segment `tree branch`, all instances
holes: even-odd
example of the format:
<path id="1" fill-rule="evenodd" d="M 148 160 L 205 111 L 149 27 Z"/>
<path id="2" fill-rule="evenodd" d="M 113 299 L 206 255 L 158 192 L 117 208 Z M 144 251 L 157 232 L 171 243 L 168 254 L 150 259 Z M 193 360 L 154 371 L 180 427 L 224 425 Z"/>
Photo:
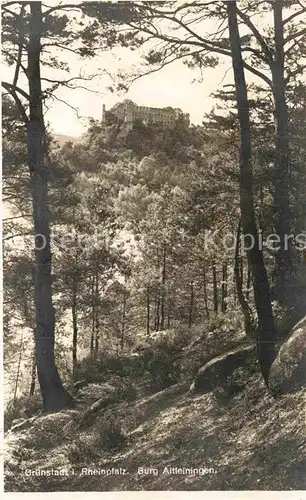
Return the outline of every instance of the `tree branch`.
<path id="1" fill-rule="evenodd" d="M 183 40 L 172 37 L 167 36 L 160 33 L 158 35 L 147 28 L 140 28 L 130 23 L 128 23 L 130 27 L 136 30 L 142 31 L 147 34 L 153 37 L 164 41 L 170 43 L 175 43 L 179 45 L 186 45 L 202 47 L 202 49 L 206 49 L 206 50 L 230 57 L 231 57 L 231 52 L 214 45 L 211 41 L 209 45 L 208 43 L 204 43 L 194 40 Z M 272 88 L 272 81 L 268 77 L 258 70 L 251 66 L 244 60 L 244 67 L 255 75 L 263 80 L 268 86 Z M 186 58 L 188 55 L 186 53 Z"/>
<path id="2" fill-rule="evenodd" d="M 284 41 L 284 44 L 286 44 L 291 41 L 296 39 L 301 36 L 306 34 L 306 28 L 305 28 L 300 31 L 287 37 Z"/>
<path id="3" fill-rule="evenodd" d="M 59 5 L 52 7 L 50 7 L 47 11 L 43 12 L 42 18 L 43 18 L 55 11 L 60 10 L 75 9 L 82 10 L 83 3 L 78 4 L 72 3 L 74 4 L 67 4 Z"/>
<path id="4" fill-rule="evenodd" d="M 28 100 L 29 100 L 29 96 L 20 89 L 15 87 L 15 88 L 10 84 L 6 82 L 2 82 L 2 85 L 8 92 L 13 98 L 19 110 L 24 121 L 24 123 L 28 123 L 28 118 L 26 112 L 22 103 L 16 92 L 18 90 L 21 94 L 21 95 L 25 94 L 26 95 Z"/>
<path id="5" fill-rule="evenodd" d="M 267 62 L 272 63 L 273 61 L 273 57 L 271 52 L 263 37 L 248 16 L 237 7 L 237 14 L 239 15 L 246 25 L 251 31 L 255 37 L 257 41 L 261 47 L 266 56 L 267 60 Z"/>
<path id="6" fill-rule="evenodd" d="M 291 21 L 298 16 L 306 12 L 306 7 L 303 8 L 303 9 L 294 13 L 290 16 L 288 18 L 284 19 L 283 24 L 284 25 Z"/>
<path id="7" fill-rule="evenodd" d="M 22 95 L 25 99 L 29 101 L 30 98 L 28 94 L 23 90 L 19 87 L 14 86 L 14 85 L 7 82 L 2 82 L 2 86 L 9 92 L 17 92 Z"/>
<path id="8" fill-rule="evenodd" d="M 23 4 L 20 10 L 19 18 L 20 26 L 18 34 L 19 41 L 18 48 L 18 52 L 16 62 L 15 72 L 13 80 L 13 88 L 16 89 L 17 84 L 21 65 L 22 53 L 24 36 L 23 35 L 23 27 L 22 18 L 25 8 Z"/>

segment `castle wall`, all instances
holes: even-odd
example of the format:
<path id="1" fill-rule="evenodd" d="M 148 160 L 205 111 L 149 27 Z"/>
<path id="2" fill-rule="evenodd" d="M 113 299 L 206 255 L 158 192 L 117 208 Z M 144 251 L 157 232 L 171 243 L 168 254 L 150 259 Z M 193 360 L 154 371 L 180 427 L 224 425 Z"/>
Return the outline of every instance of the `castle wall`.
<path id="1" fill-rule="evenodd" d="M 181 110 L 177 108 L 175 109 L 169 107 L 167 108 L 156 108 L 144 106 L 138 106 L 130 100 L 126 100 L 123 104 L 123 106 L 116 110 L 117 116 L 124 120 L 126 124 L 127 128 L 131 129 L 135 120 L 140 120 L 147 124 L 160 124 L 168 128 L 173 128 L 175 125 L 179 117 L 183 117 L 185 120 L 188 127 L 189 125 L 189 114 L 183 114 Z"/>

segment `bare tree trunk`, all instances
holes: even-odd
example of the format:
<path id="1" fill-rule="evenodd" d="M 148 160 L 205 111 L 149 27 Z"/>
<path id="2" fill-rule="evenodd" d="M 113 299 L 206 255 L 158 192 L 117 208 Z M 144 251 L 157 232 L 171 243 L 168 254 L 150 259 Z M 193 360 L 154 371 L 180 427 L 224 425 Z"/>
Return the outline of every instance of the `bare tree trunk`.
<path id="1" fill-rule="evenodd" d="M 218 314 L 218 294 L 217 279 L 217 275 L 216 266 L 215 263 L 212 267 L 213 277 L 213 296 L 214 310 L 215 314 Z"/>
<path id="2" fill-rule="evenodd" d="M 208 303 L 207 286 L 207 285 L 206 266 L 204 264 L 203 271 L 203 282 L 204 300 L 205 310 L 207 318 L 208 320 L 210 316 L 209 312 Z"/>
<path id="3" fill-rule="evenodd" d="M 146 321 L 146 325 L 147 335 L 151 334 L 150 333 L 150 286 L 147 287 L 146 302 L 147 310 Z"/>
<path id="4" fill-rule="evenodd" d="M 92 314 L 92 319 L 91 332 L 90 351 L 90 355 L 93 359 L 94 355 L 95 333 L 95 284 L 95 278 L 94 273 L 92 277 L 91 290 L 91 294 L 92 302 L 91 300 Z"/>
<path id="5" fill-rule="evenodd" d="M 95 336 L 94 355 L 96 359 L 98 354 L 99 349 L 100 333 L 99 312 L 99 276 L 98 271 L 96 271 L 95 282 Z"/>
<path id="6" fill-rule="evenodd" d="M 154 304 L 154 331 L 156 331 L 157 325 L 157 296 L 155 291 Z"/>
<path id="7" fill-rule="evenodd" d="M 160 329 L 164 331 L 165 319 L 165 295 L 166 275 L 166 247 L 165 244 L 163 248 L 162 261 L 162 272 L 161 293 L 161 306 L 160 325 Z"/>
<path id="8" fill-rule="evenodd" d="M 242 254 L 239 258 L 240 272 L 241 287 L 243 291 L 244 279 L 244 265 L 243 256 Z"/>
<path id="9" fill-rule="evenodd" d="M 236 282 L 235 267 L 235 263 L 234 265 L 233 282 L 233 300 L 235 307 L 237 304 L 237 286 Z"/>
<path id="10" fill-rule="evenodd" d="M 237 230 L 237 234 L 235 251 L 234 264 L 234 274 L 236 285 L 236 290 L 238 299 L 244 318 L 244 324 L 245 330 L 248 335 L 252 336 L 254 325 L 253 316 L 252 311 L 244 295 L 243 291 L 243 287 L 241 269 L 241 258 L 239 255 L 240 242 L 241 230 L 241 220 L 240 218 Z"/>
<path id="11" fill-rule="evenodd" d="M 284 72 L 284 27 L 282 15 L 283 9 L 285 4 L 284 0 L 278 0 L 271 5 L 273 5 L 274 26 L 275 40 L 275 60 L 272 66 L 272 72 L 273 92 L 275 104 L 275 112 L 276 132 L 275 142 L 276 150 L 274 180 L 275 189 L 274 194 L 275 218 L 275 229 L 280 238 L 280 248 L 276 255 L 276 278 L 275 295 L 280 304 L 292 303 L 293 295 L 290 289 L 293 283 L 294 277 L 293 250 L 292 240 L 287 238 L 291 233 L 289 192 L 290 180 L 290 156 L 288 124 L 288 112 L 286 100 L 286 88 Z"/>
<path id="12" fill-rule="evenodd" d="M 29 395 L 31 398 L 34 394 L 36 382 L 36 359 L 35 346 L 34 344 L 33 353 L 32 363 L 31 370 L 31 381 Z"/>
<path id="13" fill-rule="evenodd" d="M 193 318 L 194 300 L 194 285 L 192 281 L 190 284 L 190 300 L 189 304 L 188 323 L 188 328 L 192 328 L 191 327 L 193 323 Z"/>
<path id="14" fill-rule="evenodd" d="M 45 131 L 42 104 L 42 96 L 40 70 L 41 36 L 43 28 L 41 2 L 30 2 L 28 57 L 28 75 L 30 100 L 29 101 L 29 120 L 27 124 L 28 150 L 28 163 L 30 171 L 30 179 L 32 195 L 35 238 L 35 285 L 36 326 L 35 333 L 37 371 L 43 402 L 44 411 L 57 411 L 72 404 L 72 398 L 63 386 L 56 367 L 54 355 L 54 313 L 52 301 L 51 264 L 50 231 L 48 207 L 47 170 L 44 160 L 44 153 Z"/>
<path id="15" fill-rule="evenodd" d="M 13 399 L 13 406 L 15 406 L 16 399 L 17 397 L 18 385 L 19 381 L 21 364 L 23 351 L 24 342 L 23 341 L 23 331 L 22 333 L 20 346 L 19 355 L 17 369 L 15 384 L 14 394 Z"/>
<path id="16" fill-rule="evenodd" d="M 252 270 L 254 294 L 259 326 L 259 333 L 257 341 L 258 349 L 258 356 L 262 374 L 267 386 L 270 369 L 276 354 L 275 348 L 276 332 L 274 322 L 268 278 L 262 254 L 259 244 L 259 236 L 255 217 L 253 195 L 253 176 L 251 160 L 251 152 L 250 129 L 249 106 L 241 48 L 241 44 L 237 19 L 237 4 L 235 0 L 227 3 L 229 33 L 236 92 L 237 106 L 240 128 L 240 205 L 243 233 L 252 235 L 254 243 L 248 252 L 248 256 Z"/>
<path id="17" fill-rule="evenodd" d="M 251 267 L 248 259 L 247 269 L 247 273 L 246 296 L 246 300 L 249 301 L 250 294 L 251 282 Z"/>
<path id="18" fill-rule="evenodd" d="M 224 263 L 222 267 L 222 294 L 221 309 L 223 313 L 225 313 L 227 309 L 227 263 Z"/>
<path id="19" fill-rule="evenodd" d="M 158 294 L 156 298 L 156 316 L 155 327 L 155 331 L 159 331 L 160 329 L 160 295 Z"/>
<path id="20" fill-rule="evenodd" d="M 169 296 L 169 292 L 168 294 L 167 309 L 167 329 L 170 329 L 171 325 L 171 310 L 172 306 L 171 299 Z"/>
<path id="21" fill-rule="evenodd" d="M 121 331 L 121 341 L 120 346 L 122 351 L 123 350 L 124 344 L 125 333 L 126 311 L 126 302 L 127 298 L 125 292 L 123 295 L 122 312 Z"/>
<path id="22" fill-rule="evenodd" d="M 78 332 L 78 328 L 77 305 L 77 277 L 73 275 L 73 279 L 72 302 L 72 314 L 73 332 L 72 355 L 72 366 L 73 378 L 74 380 L 76 376 L 77 358 L 77 352 Z"/>

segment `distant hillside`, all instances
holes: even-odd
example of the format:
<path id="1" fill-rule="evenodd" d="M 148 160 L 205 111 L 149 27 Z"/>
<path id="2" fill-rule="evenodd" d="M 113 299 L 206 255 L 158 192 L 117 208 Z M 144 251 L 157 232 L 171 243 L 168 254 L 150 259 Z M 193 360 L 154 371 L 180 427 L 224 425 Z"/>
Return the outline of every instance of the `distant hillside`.
<path id="1" fill-rule="evenodd" d="M 61 134 L 53 134 L 54 141 L 56 141 L 59 145 L 61 147 L 67 142 L 71 142 L 75 143 L 79 142 L 81 138 L 79 137 L 70 136 Z"/>

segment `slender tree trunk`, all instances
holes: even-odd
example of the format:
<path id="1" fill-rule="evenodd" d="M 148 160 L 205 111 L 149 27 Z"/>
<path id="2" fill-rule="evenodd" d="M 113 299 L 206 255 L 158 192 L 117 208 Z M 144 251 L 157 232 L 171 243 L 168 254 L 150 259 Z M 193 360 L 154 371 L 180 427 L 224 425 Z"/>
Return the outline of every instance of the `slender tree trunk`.
<path id="1" fill-rule="evenodd" d="M 74 380 L 76 376 L 77 358 L 77 353 L 78 331 L 78 326 L 77 303 L 77 277 L 73 275 L 73 279 L 72 302 L 72 315 L 73 333 L 72 354 L 73 378 Z"/>
<path id="2" fill-rule="evenodd" d="M 96 359 L 98 354 L 99 349 L 100 333 L 99 310 L 99 275 L 97 270 L 95 278 L 95 336 L 94 355 Z"/>
<path id="3" fill-rule="evenodd" d="M 203 282 L 204 300 L 205 310 L 207 318 L 208 320 L 210 316 L 208 304 L 207 284 L 206 267 L 204 264 L 203 271 Z"/>
<path id="4" fill-rule="evenodd" d="M 241 287 L 243 290 L 244 280 L 244 263 L 243 256 L 242 254 L 239 258 L 240 273 Z"/>
<path id="5" fill-rule="evenodd" d="M 258 220 L 259 228 L 262 229 L 263 225 L 263 215 L 264 199 L 264 195 L 263 186 L 261 182 L 259 190 L 259 211 Z"/>
<path id="6" fill-rule="evenodd" d="M 217 275 L 216 266 L 215 263 L 212 267 L 213 279 L 213 296 L 214 310 L 215 314 L 218 314 L 218 294 L 217 279 Z"/>
<path id="7" fill-rule="evenodd" d="M 170 329 L 171 325 L 171 305 L 172 307 L 171 301 L 171 297 L 170 299 L 169 294 L 168 292 L 167 309 L 167 329 Z"/>
<path id="8" fill-rule="evenodd" d="M 147 287 L 146 300 L 147 311 L 146 320 L 146 327 L 147 335 L 151 334 L 150 333 L 150 286 Z"/>
<path id="9" fill-rule="evenodd" d="M 160 295 L 158 291 L 158 294 L 156 298 L 156 308 L 155 325 L 155 331 L 159 331 L 160 329 Z"/>
<path id="10" fill-rule="evenodd" d="M 121 331 L 121 341 L 120 346 L 123 351 L 125 334 L 126 320 L 126 299 L 127 301 L 126 293 L 123 294 L 122 312 Z"/>
<path id="11" fill-rule="evenodd" d="M 280 238 L 280 248 L 276 255 L 276 270 L 275 275 L 276 279 L 275 296 L 280 303 L 284 305 L 291 302 L 293 298 L 292 290 L 290 289 L 294 279 L 293 249 L 292 240 L 287 238 L 291 233 L 291 221 L 289 200 L 290 178 L 290 156 L 288 124 L 288 112 L 286 100 L 286 88 L 284 72 L 284 28 L 282 14 L 285 3 L 284 0 L 277 0 L 273 5 L 274 26 L 275 38 L 275 59 L 272 65 L 272 74 L 273 90 L 275 105 L 275 144 L 276 148 L 275 165 L 275 175 L 274 182 L 275 188 L 274 195 L 275 217 L 275 229 Z"/>
<path id="12" fill-rule="evenodd" d="M 243 291 L 243 287 L 241 269 L 241 258 L 239 254 L 240 243 L 241 229 L 241 219 L 240 217 L 237 230 L 237 234 L 235 251 L 234 264 L 234 274 L 236 285 L 236 290 L 239 303 L 243 314 L 244 320 L 244 324 L 245 330 L 248 335 L 252 336 L 254 325 L 253 316 L 252 311 L 244 295 Z"/>
<path id="13" fill-rule="evenodd" d="M 190 300 L 189 304 L 188 323 L 188 328 L 192 328 L 191 327 L 193 323 L 193 318 L 194 300 L 194 285 L 192 281 L 190 284 Z"/>
<path id="14" fill-rule="evenodd" d="M 35 346 L 34 344 L 33 353 L 32 363 L 31 370 L 31 379 L 29 395 L 31 398 L 34 394 L 36 382 L 36 359 Z"/>
<path id="15" fill-rule="evenodd" d="M 251 282 L 251 267 L 248 259 L 247 268 L 247 273 L 246 296 L 246 300 L 249 301 L 250 294 Z"/>
<path id="16" fill-rule="evenodd" d="M 94 355 L 95 333 L 95 288 L 94 284 L 95 282 L 95 277 L 93 274 L 92 278 L 91 289 L 91 294 L 92 302 L 91 300 L 92 314 L 91 334 L 90 349 L 90 355 L 93 359 Z"/>
<path id="17" fill-rule="evenodd" d="M 222 296 L 221 309 L 223 313 L 225 313 L 227 309 L 227 263 L 224 263 L 222 267 Z"/>
<path id="18" fill-rule="evenodd" d="M 165 296 L 166 276 L 166 247 L 165 244 L 163 248 L 162 259 L 162 272 L 161 293 L 161 305 L 160 324 L 160 329 L 164 331 L 165 319 Z"/>
<path id="19" fill-rule="evenodd" d="M 259 245 L 259 236 L 255 217 L 253 197 L 253 176 L 251 160 L 249 105 L 243 63 L 240 38 L 237 17 L 237 1 L 229 1 L 227 5 L 229 33 L 236 92 L 237 106 L 240 128 L 240 205 L 243 233 L 252 235 L 254 243 L 248 253 L 252 270 L 255 303 L 258 317 L 259 333 L 257 341 L 258 349 L 258 356 L 262 374 L 267 386 L 271 365 L 276 355 L 275 347 L 276 333 L 271 302 L 270 289 L 262 252 Z"/>
<path id="20" fill-rule="evenodd" d="M 23 350 L 24 345 L 23 336 L 23 331 L 22 333 L 20 347 L 18 362 L 17 369 L 15 384 L 14 394 L 13 399 L 13 406 L 15 406 L 16 398 L 17 398 L 18 386 L 20 374 L 21 365 Z"/>
<path id="21" fill-rule="evenodd" d="M 154 303 L 154 331 L 156 331 L 157 325 L 157 296 L 155 292 Z"/>
<path id="22" fill-rule="evenodd" d="M 54 353 L 54 313 L 52 301 L 51 268 L 50 231 L 48 208 L 47 169 L 44 160 L 44 149 L 45 133 L 42 104 L 42 97 L 40 69 L 41 35 L 43 28 L 41 2 L 32 1 L 30 5 L 28 55 L 29 107 L 29 120 L 27 126 L 28 148 L 28 160 L 32 195 L 35 238 L 35 279 L 36 333 L 35 338 L 37 371 L 43 402 L 44 411 L 57 411 L 72 404 L 72 398 L 63 386 L 56 367 Z"/>
<path id="23" fill-rule="evenodd" d="M 232 284 L 233 290 L 233 300 L 235 307 L 237 304 L 237 288 L 235 272 L 235 263 L 234 265 L 233 282 L 233 286 Z"/>

